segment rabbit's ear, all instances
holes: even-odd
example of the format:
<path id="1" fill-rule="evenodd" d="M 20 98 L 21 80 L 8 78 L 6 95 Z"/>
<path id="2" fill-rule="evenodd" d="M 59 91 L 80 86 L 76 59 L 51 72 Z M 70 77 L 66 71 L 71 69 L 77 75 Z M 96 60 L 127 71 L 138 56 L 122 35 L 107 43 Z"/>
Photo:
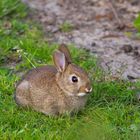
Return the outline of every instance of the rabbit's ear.
<path id="1" fill-rule="evenodd" d="M 63 72 L 66 68 L 67 65 L 65 56 L 62 52 L 58 51 L 55 51 L 53 55 L 53 60 L 56 67 L 59 72 Z"/>
<path id="2" fill-rule="evenodd" d="M 70 52 L 68 48 L 65 44 L 61 44 L 58 49 L 60 52 L 61 50 L 62 54 L 63 52 L 66 58 L 66 60 L 68 63 L 72 63 L 72 60 Z"/>

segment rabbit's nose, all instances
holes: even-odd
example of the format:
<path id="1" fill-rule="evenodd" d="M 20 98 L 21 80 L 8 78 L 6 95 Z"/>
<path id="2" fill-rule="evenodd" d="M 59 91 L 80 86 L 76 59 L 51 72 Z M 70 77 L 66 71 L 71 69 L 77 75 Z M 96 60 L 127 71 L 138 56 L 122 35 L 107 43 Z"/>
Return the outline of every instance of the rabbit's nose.
<path id="1" fill-rule="evenodd" d="M 88 93 L 92 92 L 92 87 L 90 88 L 85 88 L 86 93 Z"/>

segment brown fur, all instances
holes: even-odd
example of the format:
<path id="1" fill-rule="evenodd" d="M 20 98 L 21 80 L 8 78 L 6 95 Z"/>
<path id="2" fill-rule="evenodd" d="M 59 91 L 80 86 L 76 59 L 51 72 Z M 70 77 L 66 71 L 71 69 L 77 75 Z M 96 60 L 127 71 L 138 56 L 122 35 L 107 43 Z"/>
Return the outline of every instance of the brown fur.
<path id="1" fill-rule="evenodd" d="M 59 69 L 59 61 L 56 59 L 60 59 L 61 55 L 63 51 L 59 52 L 54 57 L 54 59 L 56 67 L 54 66 L 44 66 L 36 68 L 28 72 L 18 84 L 16 88 L 15 99 L 17 103 L 18 104 L 22 106 L 27 106 L 31 107 L 36 110 L 44 113 L 47 115 L 56 115 L 68 112 L 78 111 L 79 109 L 83 108 L 85 104 L 87 99 L 86 95 L 80 97 L 76 95 L 81 92 L 85 92 L 85 88 L 91 88 L 90 81 L 87 74 L 84 70 L 77 66 L 73 64 L 70 64 L 64 65 L 65 67 Z M 71 83 L 71 82 L 68 77 L 73 73 L 80 77 L 80 82 L 78 83 Z M 66 54 L 65 55 L 65 61 L 67 61 Z M 72 96 L 68 94 L 69 93 L 73 94 L 72 95 Z M 67 48 L 67 53 L 69 53 L 68 49 Z M 63 64 L 66 62 L 62 63 Z"/>

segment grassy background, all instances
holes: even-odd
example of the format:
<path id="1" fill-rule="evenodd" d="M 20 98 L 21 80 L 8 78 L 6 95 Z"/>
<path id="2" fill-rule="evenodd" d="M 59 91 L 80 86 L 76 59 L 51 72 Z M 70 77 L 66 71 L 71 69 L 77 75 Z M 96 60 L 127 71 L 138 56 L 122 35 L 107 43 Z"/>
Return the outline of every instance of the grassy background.
<path id="1" fill-rule="evenodd" d="M 134 96 L 140 91 L 140 82 L 133 83 L 112 78 L 104 75 L 102 71 L 97 67 L 95 58 L 83 50 L 78 50 L 72 46 L 69 46 L 73 57 L 74 62 L 80 65 L 89 72 L 93 83 L 93 92 L 89 98 L 87 105 L 82 111 L 72 117 L 67 116 L 61 116 L 56 118 L 48 117 L 42 114 L 29 109 L 17 107 L 13 99 L 13 95 L 15 90 L 15 83 L 20 79 L 20 75 L 31 68 L 41 65 L 52 63 L 52 58 L 51 56 L 54 49 L 57 48 L 57 44 L 49 44 L 46 40 L 38 27 L 31 21 L 25 18 L 28 12 L 28 8 L 18 0 L 2 0 L 0 3 L 0 139 L 4 140 L 11 139 L 24 139 L 28 140 L 35 139 L 67 140 L 124 140 L 140 140 L 140 115 L 139 102 L 135 100 Z"/>

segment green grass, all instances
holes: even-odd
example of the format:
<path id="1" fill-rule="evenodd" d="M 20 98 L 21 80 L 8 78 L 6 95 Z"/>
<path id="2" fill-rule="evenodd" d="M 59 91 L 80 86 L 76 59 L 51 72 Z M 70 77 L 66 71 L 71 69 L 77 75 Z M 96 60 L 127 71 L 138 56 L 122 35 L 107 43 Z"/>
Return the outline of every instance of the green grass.
<path id="1" fill-rule="evenodd" d="M 136 33 L 137 37 L 140 37 L 140 12 L 139 14 L 136 19 L 135 19 L 133 23 L 135 28 L 136 28 L 138 32 L 137 31 L 137 35 Z"/>
<path id="2" fill-rule="evenodd" d="M 114 80 L 110 77 L 106 78 L 102 71 L 97 67 L 95 58 L 83 50 L 77 50 L 74 46 L 69 46 L 73 57 L 74 62 L 82 66 L 86 70 L 87 70 L 92 80 L 93 86 L 93 92 L 90 96 L 86 107 L 78 113 L 71 117 L 67 115 L 65 116 L 60 116 L 55 118 L 46 116 L 30 109 L 21 108 L 16 105 L 13 99 L 13 95 L 15 90 L 15 84 L 20 78 L 20 74 L 25 72 L 34 67 L 46 64 L 52 64 L 52 53 L 57 46 L 57 44 L 50 44 L 46 42 L 42 33 L 32 21 L 25 20 L 28 9 L 17 0 L 12 1 L 10 0 L 2 0 L 0 3 L 1 18 L 0 23 L 0 140 L 15 139 L 34 140 L 39 139 L 43 140 L 47 139 L 56 140 L 123 140 L 140 140 L 140 115 L 139 102 L 133 97 L 140 92 L 140 82 L 135 83 L 131 83 L 127 81 L 118 80 Z M 7 10 L 2 10 L 6 7 Z"/>
<path id="3" fill-rule="evenodd" d="M 61 27 L 59 27 L 62 32 L 71 32 L 73 30 L 74 26 L 68 22 L 64 22 L 64 23 L 59 26 Z"/>
<path id="4" fill-rule="evenodd" d="M 140 33 L 140 13 L 137 18 L 134 20 L 134 24 L 135 28 L 137 28 Z"/>

